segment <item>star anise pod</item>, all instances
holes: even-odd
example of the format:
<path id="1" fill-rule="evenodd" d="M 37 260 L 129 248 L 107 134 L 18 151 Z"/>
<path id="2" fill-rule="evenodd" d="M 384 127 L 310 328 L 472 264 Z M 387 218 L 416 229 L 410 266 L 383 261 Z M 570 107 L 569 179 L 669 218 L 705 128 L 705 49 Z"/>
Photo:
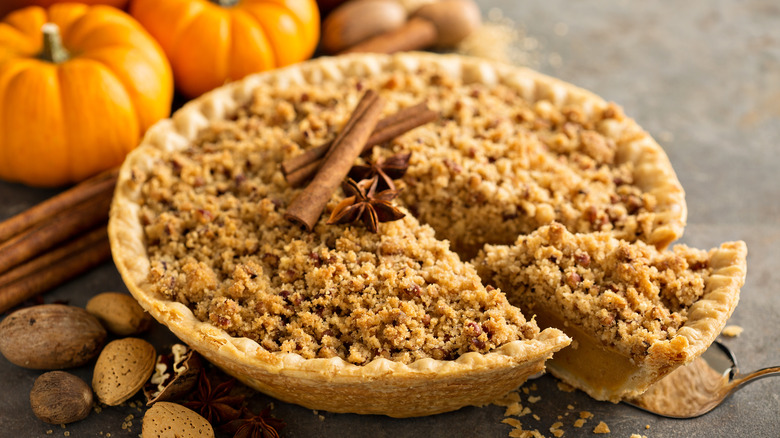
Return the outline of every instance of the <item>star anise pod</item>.
<path id="1" fill-rule="evenodd" d="M 393 155 L 387 158 L 380 158 L 375 162 L 369 165 L 356 165 L 352 167 L 348 176 L 358 181 L 378 177 L 377 193 L 386 190 L 395 190 L 396 188 L 393 180 L 400 179 L 406 173 L 411 155 L 411 152 Z"/>
<path id="2" fill-rule="evenodd" d="M 192 399 L 183 405 L 199 413 L 207 420 L 214 425 L 222 424 L 236 419 L 240 417 L 242 407 L 245 397 L 240 395 L 231 395 L 230 393 L 236 383 L 235 379 L 231 379 L 214 386 L 209 378 L 206 374 L 205 369 L 201 367 L 197 389 L 193 394 Z"/>
<path id="3" fill-rule="evenodd" d="M 327 224 L 344 224 L 353 223 L 361 220 L 369 231 L 377 233 L 377 222 L 391 222 L 402 218 L 406 215 L 391 203 L 399 195 L 397 190 L 386 190 L 376 193 L 379 178 L 376 176 L 371 179 L 358 182 L 348 177 L 343 187 L 347 197 L 338 204 L 331 214 Z"/>
<path id="4" fill-rule="evenodd" d="M 270 407 L 266 407 L 258 415 L 254 415 L 247 409 L 243 410 L 241 418 L 233 420 L 223 426 L 220 430 L 233 434 L 233 438 L 279 438 L 279 430 L 285 427 L 285 423 L 281 420 L 270 416 Z"/>

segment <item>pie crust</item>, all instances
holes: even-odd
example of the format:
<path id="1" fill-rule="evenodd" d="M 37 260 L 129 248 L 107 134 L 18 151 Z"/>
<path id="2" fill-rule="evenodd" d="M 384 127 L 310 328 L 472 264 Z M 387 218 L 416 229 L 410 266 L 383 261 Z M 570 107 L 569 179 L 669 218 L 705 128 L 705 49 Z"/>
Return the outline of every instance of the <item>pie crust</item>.
<path id="1" fill-rule="evenodd" d="M 271 352 L 249 338 L 235 337 L 207 322 L 200 321 L 187 306 L 154 292 L 149 280 L 151 266 L 141 215 L 144 180 L 161 154 L 187 149 L 203 129 L 229 117 L 252 100 L 254 92 L 265 87 L 284 89 L 305 84 L 333 83 L 356 77 L 369 78 L 381 72 L 398 71 L 413 74 L 422 66 L 434 66 L 451 77 L 489 87 L 501 84 L 530 102 L 543 101 L 556 107 L 574 106 L 586 114 L 611 111 L 609 104 L 595 95 L 563 82 L 529 70 L 460 56 L 408 53 L 391 56 L 363 55 L 322 58 L 270 72 L 254 75 L 215 90 L 187 104 L 172 116 L 149 129 L 139 147 L 129 154 L 121 168 L 110 216 L 109 233 L 114 261 L 129 291 L 151 315 L 210 361 L 250 386 L 277 398 L 313 409 L 404 417 L 434 414 L 466 406 L 487 404 L 515 388 L 530 376 L 544 369 L 544 362 L 555 352 L 569 344 L 570 339 L 557 329 L 548 328 L 530 340 L 512 341 L 484 354 L 468 352 L 453 360 L 420 359 L 408 364 L 377 358 L 364 365 L 354 365 L 339 357 L 306 359 L 295 353 Z M 642 239 L 662 249 L 682 234 L 686 216 L 684 193 L 664 151 L 630 119 L 621 116 L 602 121 L 598 128 L 616 143 L 615 161 L 632 165 L 634 184 L 654 198 L 653 213 L 643 226 Z"/>

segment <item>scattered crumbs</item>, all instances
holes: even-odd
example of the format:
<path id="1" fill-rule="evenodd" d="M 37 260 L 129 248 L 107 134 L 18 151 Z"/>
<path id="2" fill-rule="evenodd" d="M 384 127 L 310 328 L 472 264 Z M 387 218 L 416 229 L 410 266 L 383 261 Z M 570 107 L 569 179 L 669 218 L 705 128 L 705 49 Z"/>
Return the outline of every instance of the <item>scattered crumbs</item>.
<path id="1" fill-rule="evenodd" d="M 530 392 L 528 387 L 523 387 L 522 390 L 524 394 L 528 395 Z"/>
<path id="2" fill-rule="evenodd" d="M 533 414 L 532 416 L 535 420 L 539 421 L 540 419 L 540 418 L 537 414 Z"/>
<path id="3" fill-rule="evenodd" d="M 519 393 L 513 391 L 508 393 L 501 398 L 493 402 L 493 404 L 506 407 L 512 404 L 520 402 L 520 397 Z"/>
<path id="4" fill-rule="evenodd" d="M 518 416 L 523 412 L 523 408 L 521 404 L 516 402 L 512 404 L 508 406 L 507 406 L 505 411 L 504 416 Z"/>
<path id="5" fill-rule="evenodd" d="M 503 12 L 499 8 L 494 8 L 489 11 L 482 25 L 462 41 L 456 50 L 461 54 L 480 57 L 506 63 L 531 67 L 538 67 L 540 63 L 540 43 L 538 39 L 527 35 L 523 26 L 504 16 Z"/>
<path id="6" fill-rule="evenodd" d="M 63 435 L 66 437 L 69 437 L 70 435 L 70 431 L 64 431 Z"/>
<path id="7" fill-rule="evenodd" d="M 600 421 L 598 425 L 594 428 L 593 433 L 598 434 L 605 434 L 610 433 L 610 430 L 608 426 L 605 422 L 601 421 Z"/>
<path id="8" fill-rule="evenodd" d="M 525 407 L 522 412 L 519 416 L 523 416 L 531 414 L 531 412 L 530 408 L 526 407 Z"/>
<path id="9" fill-rule="evenodd" d="M 529 396 L 528 398 L 528 402 L 531 403 L 535 403 L 541 400 L 541 396 Z"/>
<path id="10" fill-rule="evenodd" d="M 514 429 L 509 433 L 509 437 L 514 438 L 545 438 L 539 431 L 535 429 L 530 431 L 526 430 L 518 429 Z"/>
<path id="11" fill-rule="evenodd" d="M 537 391 L 538 388 L 536 383 L 534 383 L 530 385 L 530 390 L 533 391 Z"/>
<path id="12" fill-rule="evenodd" d="M 583 419 L 577 419 L 576 421 L 575 419 L 574 426 L 575 428 L 579 428 L 583 427 L 587 420 Z"/>
<path id="13" fill-rule="evenodd" d="M 558 380 L 557 385 L 558 389 L 563 392 L 567 392 L 568 393 L 573 392 L 577 389 L 572 386 L 566 383 L 559 381 Z"/>
<path id="14" fill-rule="evenodd" d="M 585 419 L 589 419 L 593 417 L 593 415 L 591 412 L 587 411 L 581 411 L 579 415 L 580 415 L 580 418 Z"/>
<path id="15" fill-rule="evenodd" d="M 647 436 L 638 434 L 633 434 L 629 437 L 632 438 L 647 438 Z"/>
<path id="16" fill-rule="evenodd" d="M 508 424 L 513 427 L 516 428 L 522 428 L 522 424 L 519 419 L 513 418 L 503 418 L 502 423 Z"/>
<path id="17" fill-rule="evenodd" d="M 318 417 L 320 421 L 324 421 L 325 420 L 325 416 L 321 414 L 319 414 Z"/>
<path id="18" fill-rule="evenodd" d="M 574 406 L 570 404 L 568 406 L 567 404 L 567 409 L 569 410 L 573 410 L 574 408 Z"/>
<path id="19" fill-rule="evenodd" d="M 60 427 L 63 429 L 67 428 L 66 427 L 66 425 L 64 424 L 60 424 Z"/>
<path id="20" fill-rule="evenodd" d="M 744 330 L 741 326 L 733 325 L 728 325 L 722 330 L 721 334 L 724 336 L 729 337 L 736 337 L 740 335 L 743 331 Z"/>
<path id="21" fill-rule="evenodd" d="M 315 415 L 319 415 L 318 410 L 312 410 L 313 414 Z"/>
<path id="22" fill-rule="evenodd" d="M 558 415 L 557 418 L 558 420 L 562 420 L 563 418 L 563 416 L 562 415 Z"/>
<path id="23" fill-rule="evenodd" d="M 51 429 L 50 429 L 46 431 L 46 434 L 49 435 L 53 434 L 53 430 Z"/>
<path id="24" fill-rule="evenodd" d="M 564 433 L 564 431 L 560 429 L 563 425 L 563 423 L 559 421 L 560 422 L 556 422 L 550 427 L 549 431 L 556 437 L 560 438 Z"/>

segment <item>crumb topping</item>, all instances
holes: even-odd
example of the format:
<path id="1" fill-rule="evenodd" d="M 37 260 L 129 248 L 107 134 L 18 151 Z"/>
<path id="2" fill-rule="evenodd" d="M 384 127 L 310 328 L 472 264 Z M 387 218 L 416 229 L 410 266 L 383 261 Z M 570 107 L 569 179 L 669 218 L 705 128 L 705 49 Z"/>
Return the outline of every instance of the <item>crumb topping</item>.
<path id="1" fill-rule="evenodd" d="M 502 291 L 484 286 L 472 266 L 460 261 L 474 256 L 484 243 L 512 243 L 517 236 L 556 221 L 577 232 L 604 231 L 631 241 L 648 238 L 653 229 L 655 198 L 634 184 L 632 166 L 615 155 L 620 141 L 606 134 L 609 123 L 626 118 L 614 104 L 603 108 L 558 107 L 546 100 L 528 102 L 508 85 L 485 85 L 452 79 L 432 65 L 413 73 L 382 71 L 369 78 L 323 79 L 323 84 L 286 87 L 260 86 L 251 102 L 227 120 L 212 122 L 186 150 L 163 151 L 143 184 L 144 203 L 140 213 L 146 235 L 151 267 L 149 278 L 153 291 L 189 306 L 197 317 L 238 336 L 251 338 L 270 351 L 295 352 L 306 358 L 339 356 L 354 364 L 364 364 L 379 356 L 406 363 L 423 358 L 452 359 L 469 351 L 486 352 L 513 340 L 534 338 L 539 328 L 508 303 Z M 409 213 L 403 220 L 379 225 L 379 235 L 366 232 L 361 226 L 326 226 L 327 210 L 312 233 L 305 233 L 282 218 L 285 208 L 300 190 L 288 187 L 279 168 L 281 162 L 335 138 L 366 87 L 376 89 L 387 100 L 384 116 L 424 100 L 441 115 L 440 120 L 413 130 L 372 151 L 366 161 L 401 152 L 412 152 L 410 165 L 401 183 L 400 206 Z M 328 204 L 331 211 L 344 196 L 338 190 Z"/>
<path id="2" fill-rule="evenodd" d="M 572 234 L 559 224 L 543 227 L 528 236 L 522 236 L 511 246 L 487 246 L 475 262 L 479 273 L 486 281 L 507 291 L 510 301 L 533 314 L 534 307 L 544 308 L 596 336 L 605 344 L 640 361 L 654 342 L 671 339 L 687 319 L 688 308 L 703 296 L 705 283 L 711 273 L 708 252 L 678 245 L 670 251 L 661 251 L 641 242 L 630 243 L 616 239 L 606 233 Z"/>

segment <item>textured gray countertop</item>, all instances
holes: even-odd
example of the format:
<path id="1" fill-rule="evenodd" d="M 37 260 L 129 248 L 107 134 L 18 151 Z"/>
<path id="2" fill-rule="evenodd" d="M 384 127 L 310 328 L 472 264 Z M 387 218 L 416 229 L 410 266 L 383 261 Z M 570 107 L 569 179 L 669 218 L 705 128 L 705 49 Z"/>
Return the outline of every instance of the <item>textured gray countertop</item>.
<path id="1" fill-rule="evenodd" d="M 780 4 L 776 0 L 653 2 L 614 0 L 546 1 L 480 0 L 484 13 L 495 18 L 497 9 L 523 32 L 523 54 L 532 67 L 590 90 L 623 106 L 627 114 L 653 135 L 666 150 L 685 189 L 689 210 L 688 223 L 682 243 L 707 249 L 728 240 L 745 239 L 749 249 L 747 281 L 731 323 L 745 328 L 741 336 L 723 341 L 734 351 L 744 372 L 780 363 L 780 286 L 780 156 Z M 530 415 L 519 418 L 526 429 L 537 429 L 547 437 L 554 422 L 561 421 L 565 436 L 589 436 L 600 420 L 608 424 L 613 436 L 628 437 L 634 433 L 655 437 L 780 436 L 780 379 L 767 379 L 750 384 L 709 415 L 690 420 L 661 419 L 626 406 L 594 401 L 581 392 L 560 392 L 553 377 L 546 376 L 524 386 L 541 399 L 532 405 L 523 393 L 522 404 L 531 407 L 538 419 Z M 465 408 L 455 412 L 424 418 L 399 420 L 384 417 L 320 413 L 258 395 L 250 403 L 257 410 L 274 401 L 274 415 L 288 422 L 282 436 L 351 436 L 400 437 L 507 436 L 512 428 L 503 422 L 505 409 L 497 406 Z M 28 393 L 39 372 L 21 369 L 0 358 L 0 436 L 139 437 L 142 411 L 131 405 L 107 408 L 65 428 L 37 421 L 29 407 Z M 64 300 L 82 307 L 90 296 L 101 291 L 126 290 L 114 266 L 109 263 L 45 295 L 45 301 Z M 0 182 L 0 220 L 11 216 L 57 192 Z M 148 336 L 158 347 L 174 341 L 174 337 L 159 325 Z M 582 428 L 572 427 L 581 410 L 595 414 Z M 85 366 L 73 372 L 88 380 L 92 370 Z"/>

